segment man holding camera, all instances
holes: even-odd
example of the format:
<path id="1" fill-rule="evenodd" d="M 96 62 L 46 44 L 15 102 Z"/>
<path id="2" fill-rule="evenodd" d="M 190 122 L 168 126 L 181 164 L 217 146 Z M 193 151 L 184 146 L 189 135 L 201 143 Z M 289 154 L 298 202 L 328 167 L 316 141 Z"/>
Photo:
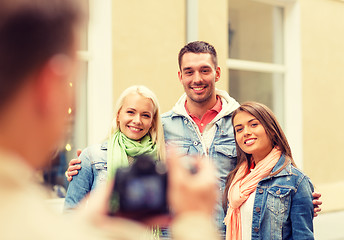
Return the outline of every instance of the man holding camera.
<path id="1" fill-rule="evenodd" d="M 76 51 L 78 44 L 77 33 L 82 20 L 81 6 L 77 0 L 2 0 L 0 11 L 0 153 L 0 239 L 7 239 L 148 239 L 152 239 L 144 226 L 136 222 L 107 216 L 109 189 L 100 189 L 92 195 L 88 202 L 87 209 L 81 208 L 78 215 L 68 218 L 50 212 L 44 200 L 43 191 L 34 180 L 35 171 L 46 166 L 51 155 L 65 136 L 67 126 L 68 108 L 74 103 L 74 93 L 69 83 L 74 83 L 74 76 L 77 64 Z M 172 228 L 175 239 L 217 239 L 210 215 L 216 199 L 215 176 L 212 166 L 201 161 L 198 162 L 198 173 L 193 175 L 183 168 L 178 158 L 173 155 L 167 160 L 170 169 L 168 196 L 175 212 Z"/>

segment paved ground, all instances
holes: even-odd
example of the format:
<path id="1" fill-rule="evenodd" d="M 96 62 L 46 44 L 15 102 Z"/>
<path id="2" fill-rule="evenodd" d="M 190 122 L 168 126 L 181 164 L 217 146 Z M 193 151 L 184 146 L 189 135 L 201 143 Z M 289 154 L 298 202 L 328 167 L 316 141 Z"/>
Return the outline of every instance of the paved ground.
<path id="1" fill-rule="evenodd" d="M 323 213 L 314 219 L 314 225 L 315 239 L 318 240 L 344 240 L 344 210 L 339 212 L 327 213 Z M 64 199 L 51 199 L 53 200 L 48 200 L 48 202 L 57 212 L 61 212 L 62 210 L 63 203 Z"/>
<path id="2" fill-rule="evenodd" d="M 315 239 L 318 240 L 344 240 L 344 211 L 340 211 L 342 212 L 325 213 L 321 214 L 317 217 L 314 220 L 314 225 Z"/>

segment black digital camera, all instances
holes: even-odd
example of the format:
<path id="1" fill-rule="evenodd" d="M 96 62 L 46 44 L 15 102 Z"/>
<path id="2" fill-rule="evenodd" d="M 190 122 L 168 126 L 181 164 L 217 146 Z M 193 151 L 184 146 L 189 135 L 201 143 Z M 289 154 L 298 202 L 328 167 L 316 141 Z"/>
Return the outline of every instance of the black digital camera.
<path id="1" fill-rule="evenodd" d="M 132 219 L 139 220 L 156 215 L 168 214 L 167 193 L 167 170 L 165 165 L 159 161 L 155 162 L 149 155 L 141 155 L 136 157 L 132 166 L 124 168 L 118 168 L 115 175 L 115 181 L 109 205 L 109 214 L 111 215 L 124 217 Z"/>

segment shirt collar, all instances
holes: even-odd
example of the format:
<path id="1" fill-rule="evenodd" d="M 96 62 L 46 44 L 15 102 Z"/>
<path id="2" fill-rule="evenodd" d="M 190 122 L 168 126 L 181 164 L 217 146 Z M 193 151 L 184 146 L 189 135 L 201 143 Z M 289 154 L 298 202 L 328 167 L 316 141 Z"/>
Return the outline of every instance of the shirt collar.
<path id="1" fill-rule="evenodd" d="M 220 97 L 218 96 L 216 96 L 217 101 L 216 102 L 216 103 L 213 108 L 210 109 L 206 112 L 212 111 L 216 111 L 214 112 L 219 113 L 222 109 L 222 102 Z M 188 115 L 192 117 L 194 117 L 196 116 L 188 111 L 190 110 L 188 110 L 186 105 L 187 101 L 188 100 L 186 100 L 184 105 L 185 109 L 186 110 Z"/>

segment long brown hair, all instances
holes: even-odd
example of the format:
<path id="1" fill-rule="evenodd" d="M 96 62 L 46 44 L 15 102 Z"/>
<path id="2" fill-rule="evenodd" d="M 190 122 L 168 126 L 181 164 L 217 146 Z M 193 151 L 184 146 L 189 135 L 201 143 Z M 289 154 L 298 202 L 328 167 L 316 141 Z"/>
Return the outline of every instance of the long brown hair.
<path id="1" fill-rule="evenodd" d="M 245 102 L 238 107 L 232 114 L 232 124 L 233 126 L 233 121 L 236 115 L 241 112 L 246 112 L 250 114 L 256 118 L 260 122 L 264 128 L 267 135 L 273 145 L 278 147 L 285 156 L 286 158 L 285 162 L 282 167 L 269 175 L 271 176 L 275 175 L 282 171 L 289 162 L 296 167 L 296 165 L 292 158 L 291 150 L 286 137 L 281 127 L 272 111 L 268 107 L 263 104 L 255 102 Z M 226 212 L 227 205 L 227 197 L 229 189 L 233 179 L 239 168 L 243 162 L 247 162 L 249 167 L 251 163 L 251 154 L 247 154 L 241 149 L 236 140 L 237 161 L 237 165 L 234 170 L 229 173 L 226 179 L 226 184 L 223 196 L 223 207 Z M 234 131 L 235 141 L 236 139 L 236 132 Z"/>

